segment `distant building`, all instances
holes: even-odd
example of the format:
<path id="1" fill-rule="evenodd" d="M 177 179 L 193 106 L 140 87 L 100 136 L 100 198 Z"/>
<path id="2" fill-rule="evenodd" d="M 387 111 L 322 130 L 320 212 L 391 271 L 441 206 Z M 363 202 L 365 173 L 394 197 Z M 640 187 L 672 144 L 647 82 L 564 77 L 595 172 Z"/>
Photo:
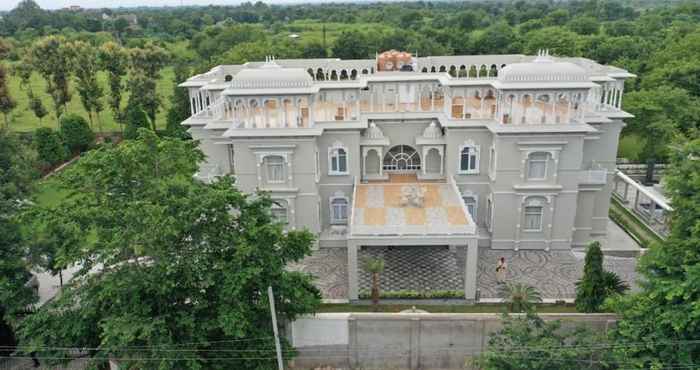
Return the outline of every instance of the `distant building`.
<path id="1" fill-rule="evenodd" d="M 634 76 L 623 69 L 602 65 L 588 59 L 551 57 L 543 51 L 538 55 L 489 55 L 414 57 L 410 53 L 391 50 L 367 60 L 313 59 L 273 60 L 218 66 L 179 85 L 189 90 L 192 116 L 183 122 L 207 156 L 197 176 L 205 182 L 223 174 L 233 174 L 241 191 L 267 190 L 276 201 L 274 215 L 290 229 L 306 228 L 318 234 L 319 248 L 347 248 L 350 300 L 358 297 L 358 251 L 364 246 L 452 246 L 466 249 L 465 298 L 475 298 L 478 248 L 505 250 L 563 250 L 586 245 L 593 237 L 605 235 L 619 135 L 629 114 L 620 109 L 625 79 Z"/>

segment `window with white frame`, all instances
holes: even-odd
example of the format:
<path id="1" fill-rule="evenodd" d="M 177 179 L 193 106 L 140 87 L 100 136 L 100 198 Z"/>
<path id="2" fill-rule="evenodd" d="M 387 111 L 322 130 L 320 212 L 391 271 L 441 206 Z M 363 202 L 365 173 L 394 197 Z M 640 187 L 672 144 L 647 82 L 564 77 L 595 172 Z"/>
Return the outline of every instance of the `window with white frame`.
<path id="1" fill-rule="evenodd" d="M 467 210 L 473 219 L 476 220 L 477 214 L 477 201 L 475 196 L 474 196 L 468 195 L 470 196 L 463 196 L 462 198 Z"/>
<path id="2" fill-rule="evenodd" d="M 331 224 L 347 224 L 348 220 L 348 209 L 349 203 L 347 197 L 336 196 L 331 198 L 330 202 L 331 220 Z"/>
<path id="3" fill-rule="evenodd" d="M 284 224 L 288 224 L 288 204 L 286 200 L 273 200 L 273 203 L 271 209 L 272 216 L 275 221 Z"/>
<path id="4" fill-rule="evenodd" d="M 344 147 L 337 147 L 329 148 L 329 175 L 344 175 L 348 174 L 348 156 L 347 151 Z"/>
<path id="5" fill-rule="evenodd" d="M 535 152 L 529 154 L 528 157 L 527 175 L 528 179 L 541 180 L 545 179 L 547 175 L 547 167 L 550 156 L 550 154 L 546 152 Z"/>
<path id="6" fill-rule="evenodd" d="M 527 205 L 524 209 L 524 231 L 541 231 L 542 229 L 543 207 L 540 205 Z"/>
<path id="7" fill-rule="evenodd" d="M 263 161 L 268 183 L 284 183 L 286 179 L 285 172 L 285 162 L 283 157 L 278 155 L 271 155 L 265 157 Z"/>
<path id="8" fill-rule="evenodd" d="M 461 147 L 460 152 L 459 171 L 462 173 L 478 173 L 478 157 L 479 153 L 478 146 L 468 144 Z"/>

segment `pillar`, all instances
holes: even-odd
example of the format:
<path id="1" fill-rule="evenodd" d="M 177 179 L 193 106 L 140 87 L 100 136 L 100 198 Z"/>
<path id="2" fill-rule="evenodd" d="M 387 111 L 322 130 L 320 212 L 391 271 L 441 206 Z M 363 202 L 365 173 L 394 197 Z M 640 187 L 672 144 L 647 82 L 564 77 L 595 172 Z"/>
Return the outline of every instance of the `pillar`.
<path id="1" fill-rule="evenodd" d="M 469 301 L 474 301 L 476 297 L 477 281 L 478 255 L 478 249 L 477 238 L 474 237 L 467 240 L 467 254 L 466 259 L 464 287 L 465 299 Z"/>
<path id="2" fill-rule="evenodd" d="M 348 296 L 349 300 L 357 300 L 359 297 L 358 270 L 358 246 L 353 240 L 348 240 L 347 252 L 348 272 Z"/>

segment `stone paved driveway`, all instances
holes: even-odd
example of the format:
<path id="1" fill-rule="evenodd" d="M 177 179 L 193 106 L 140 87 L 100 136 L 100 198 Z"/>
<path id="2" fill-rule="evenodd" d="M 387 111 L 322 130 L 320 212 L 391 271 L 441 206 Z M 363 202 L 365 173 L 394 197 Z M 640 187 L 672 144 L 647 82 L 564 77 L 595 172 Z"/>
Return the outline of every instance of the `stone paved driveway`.
<path id="1" fill-rule="evenodd" d="M 509 267 L 507 277 L 508 281 L 524 283 L 533 286 L 539 290 L 543 298 L 556 299 L 575 298 L 575 282 L 581 278 L 584 261 L 584 253 L 574 251 L 505 251 L 486 249 L 480 249 L 479 255 L 477 279 L 482 298 L 498 298 L 498 288 L 495 278 L 495 270 L 496 262 L 501 256 L 505 257 Z M 385 261 L 385 272 L 381 277 L 382 290 L 400 290 L 404 289 L 421 290 L 428 288 L 446 290 L 458 290 L 463 289 L 465 258 L 464 248 L 458 248 L 456 253 L 450 252 L 448 247 L 395 247 L 390 250 L 385 247 L 364 248 L 360 253 L 360 262 L 363 257 L 384 255 Z M 326 299 L 347 299 L 347 251 L 343 248 L 321 248 L 299 263 L 289 266 L 290 270 L 305 271 L 315 276 L 315 283 Z M 636 258 L 606 256 L 604 262 L 605 268 L 616 272 L 621 278 L 635 287 L 636 275 Z M 369 290 L 371 278 L 359 265 L 360 290 Z"/>

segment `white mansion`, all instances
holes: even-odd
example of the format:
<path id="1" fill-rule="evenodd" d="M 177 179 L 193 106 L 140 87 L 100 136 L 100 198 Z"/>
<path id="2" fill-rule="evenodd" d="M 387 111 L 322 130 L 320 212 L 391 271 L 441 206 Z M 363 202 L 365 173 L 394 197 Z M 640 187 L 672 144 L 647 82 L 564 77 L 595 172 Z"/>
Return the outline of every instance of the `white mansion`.
<path id="1" fill-rule="evenodd" d="M 605 235 L 619 133 L 630 115 L 620 110 L 624 80 L 634 76 L 619 68 L 601 65 L 588 59 L 551 57 L 544 51 L 537 56 L 503 55 L 417 57 L 392 50 L 367 60 L 316 59 L 278 60 L 219 66 L 179 85 L 189 90 L 192 116 L 183 122 L 208 158 L 197 176 L 206 182 L 221 174 L 234 174 L 241 191 L 266 190 L 276 201 L 275 216 L 292 229 L 307 228 L 318 235 L 319 248 L 347 248 L 349 299 L 358 298 L 358 250 L 365 246 L 448 246 L 467 249 L 464 283 L 466 299 L 475 298 L 478 248 L 558 250 L 586 245 L 592 237 Z"/>

